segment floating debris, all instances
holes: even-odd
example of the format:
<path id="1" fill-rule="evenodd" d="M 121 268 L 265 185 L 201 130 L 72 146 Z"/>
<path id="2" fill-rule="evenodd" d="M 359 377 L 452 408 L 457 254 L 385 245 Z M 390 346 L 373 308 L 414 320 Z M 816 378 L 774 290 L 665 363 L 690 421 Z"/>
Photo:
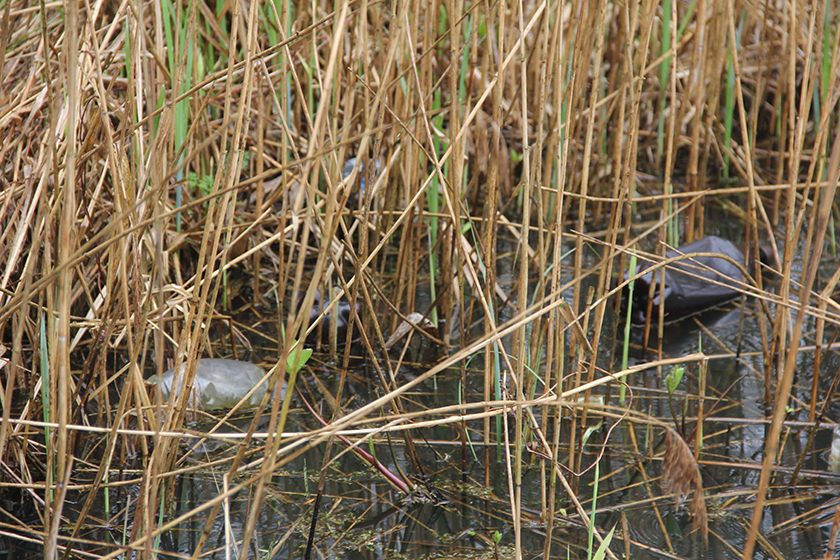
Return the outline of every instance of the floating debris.
<path id="1" fill-rule="evenodd" d="M 745 259 L 743 252 L 731 242 L 715 236 L 711 236 L 666 252 L 666 259 L 692 253 L 714 253 L 721 256 L 699 256 L 672 263 L 663 268 L 647 272 L 635 280 L 632 302 L 632 323 L 643 325 L 649 300 L 650 286 L 654 282 L 654 290 L 652 300 L 655 318 L 659 306 L 664 305 L 665 322 L 672 322 L 718 306 L 735 298 L 744 291 L 738 286 L 745 281 L 742 270 L 726 257 L 737 263 L 744 263 Z M 636 272 L 642 272 L 651 268 L 655 263 L 640 257 L 642 263 Z M 661 272 L 665 274 L 664 291 L 660 292 Z M 766 263 L 769 259 L 766 253 L 761 251 L 761 260 Z M 623 306 L 626 311 L 627 290 L 625 290 Z M 628 272 L 624 280 L 631 278 Z"/>
<path id="2" fill-rule="evenodd" d="M 267 389 L 268 379 L 260 383 L 267 373 L 260 367 L 249 362 L 227 359 L 201 359 L 196 366 L 196 373 L 192 385 L 192 393 L 188 402 L 194 407 L 209 410 L 232 408 L 242 401 L 242 406 L 257 406 L 261 401 Z M 168 400 L 173 390 L 176 368 L 172 368 L 162 374 L 160 380 L 156 374 L 148 379 L 147 383 L 156 385 L 164 401 Z M 185 363 L 179 366 L 178 380 L 174 392 L 178 391 L 185 372 Z"/>

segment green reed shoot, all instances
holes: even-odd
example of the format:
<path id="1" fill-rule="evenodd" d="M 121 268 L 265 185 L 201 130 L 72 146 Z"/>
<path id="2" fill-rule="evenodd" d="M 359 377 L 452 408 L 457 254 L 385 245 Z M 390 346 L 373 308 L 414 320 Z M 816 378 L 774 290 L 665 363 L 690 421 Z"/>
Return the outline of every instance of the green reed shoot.
<path id="1" fill-rule="evenodd" d="M 635 280 L 631 280 L 628 285 L 627 308 L 625 319 L 622 354 L 621 369 L 626 370 L 628 366 L 631 325 L 631 321 L 633 309 L 633 297 Z M 637 257 L 634 250 L 630 257 L 628 272 L 630 278 L 636 275 Z M 626 388 L 624 384 L 621 384 L 620 391 L 620 402 L 624 403 L 626 398 Z"/>
<path id="2" fill-rule="evenodd" d="M 671 56 L 666 56 L 671 50 L 672 31 L 673 19 L 673 6 L 671 0 L 663 0 L 662 5 L 661 33 L 660 50 L 660 56 L 664 56 L 659 65 L 659 90 L 660 100 L 659 115 L 657 133 L 657 154 L 660 159 L 664 151 L 665 114 L 668 98 L 667 89 L 671 65 Z"/>
<path id="3" fill-rule="evenodd" d="M 594 468 L 593 495 L 592 500 L 590 517 L 588 529 L 588 538 L 587 559 L 592 560 L 593 556 L 594 536 L 594 532 L 596 531 L 595 516 L 597 508 L 597 501 L 599 481 L 599 468 L 600 462 L 596 460 Z"/>

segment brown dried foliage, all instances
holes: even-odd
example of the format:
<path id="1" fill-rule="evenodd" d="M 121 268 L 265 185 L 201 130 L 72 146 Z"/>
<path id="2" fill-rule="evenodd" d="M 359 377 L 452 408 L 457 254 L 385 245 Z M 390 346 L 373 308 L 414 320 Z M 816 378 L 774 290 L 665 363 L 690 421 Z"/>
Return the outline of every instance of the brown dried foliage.
<path id="1" fill-rule="evenodd" d="M 690 508 L 694 528 L 700 530 L 705 542 L 708 542 L 708 522 L 702 480 L 698 465 L 690 448 L 680 435 L 670 427 L 666 429 L 666 447 L 664 455 L 662 481 L 663 487 L 676 495 L 676 507 L 679 508 L 693 488 L 695 493 Z"/>
<path id="2" fill-rule="evenodd" d="M 43 524 L 16 526 L 53 553 L 67 513 L 62 492 L 79 481 L 54 479 L 54 489 L 32 473 L 67 472 L 74 461 L 99 466 L 75 527 L 88 527 L 93 504 L 132 457 L 150 466 L 148 501 L 131 521 L 137 557 L 151 557 L 158 485 L 180 475 L 165 468 L 181 455 L 174 434 L 183 427 L 188 398 L 159 415 L 142 379 L 171 360 L 193 362 L 201 355 L 227 354 L 268 335 L 273 362 L 281 365 L 294 337 L 302 338 L 316 289 L 339 287 L 362 312 L 353 327 L 379 380 L 397 379 L 398 366 L 379 352 L 406 313 L 435 311 L 448 320 L 441 337 L 463 347 L 410 382 L 416 385 L 486 349 L 497 348 L 517 385 L 516 449 L 523 449 L 525 398 L 532 387 L 581 392 L 595 383 L 615 278 L 622 278 L 628 249 L 665 251 L 666 226 L 682 231 L 687 241 L 713 232 L 705 222 L 706 207 L 726 205 L 752 243 L 771 240 L 782 269 L 779 295 L 755 291 L 776 316 L 769 323 L 759 314 L 763 352 L 768 392 L 786 361 L 787 390 L 778 392 L 777 428 L 783 417 L 798 343 L 787 344 L 788 332 L 828 332 L 840 319 L 831 296 L 840 280 L 835 274 L 817 298 L 787 289 L 798 282 L 792 247 L 808 236 L 805 269 L 819 264 L 820 229 L 836 207 L 834 191 L 838 155 L 825 164 L 837 135 L 840 38 L 829 49 L 821 34 L 837 27 L 837 14 L 822 2 L 783 3 L 723 2 L 675 3 L 674 23 L 686 23 L 668 58 L 657 43 L 664 2 L 456 3 L 446 11 L 441 2 L 327 2 L 237 3 L 173 2 L 175 13 L 160 9 L 161 3 L 36 3 L 13 0 L 0 6 L 0 299 L 1 461 L 18 467 L 10 487 L 0 479 L 0 494 L 24 483 Z M 693 514 L 707 532 L 700 474 L 685 444 L 670 432 L 664 482 L 682 498 L 694 487 Z M 355 427 L 400 396 L 395 392 L 335 422 L 336 429 Z M 450 337 L 457 316 L 467 334 L 473 308 L 486 317 L 482 341 Z M 720 124 L 728 73 L 737 76 L 731 139 Z M 487 359 L 482 394 L 461 399 L 472 407 L 495 400 L 493 362 Z M 570 377 L 569 328 L 592 364 Z M 280 445 L 277 462 L 260 469 L 261 486 L 296 453 Z M 576 468 L 585 458 L 563 450 L 556 428 L 552 456 Z M 487 464 L 492 446 L 491 416 L 504 409 L 487 407 L 482 421 Z M 222 300 L 246 305 L 245 323 L 227 318 Z M 433 280 L 444 288 L 435 304 L 420 305 Z M 815 364 L 810 419 L 817 417 L 819 363 Z M 716 181 L 728 153 L 732 189 Z M 755 509 L 759 514 L 773 460 L 767 462 Z M 124 431 L 130 421 L 149 424 L 145 437 Z M 797 327 L 790 329 L 789 309 L 805 304 Z M 211 336 L 223 322 L 236 346 Z M 340 172 L 351 156 L 360 157 L 354 177 Z M 545 413 L 533 434 L 549 433 L 551 416 Z M 510 479 L 521 479 L 521 456 L 511 461 Z M 551 532 L 553 496 L 541 503 Z M 103 438 L 87 437 L 87 425 L 110 430 Z M 282 321 L 284 337 L 260 330 Z M 801 329 L 806 312 L 817 320 L 816 328 Z M 580 449 L 573 428 L 564 449 Z M 330 339 L 331 361 L 338 363 L 338 343 Z M 425 411 L 426 417 L 448 419 L 450 412 Z M 432 262 L 441 264 L 437 281 L 427 272 Z M 61 427 L 48 436 L 43 419 Z M 167 37 L 167 17 L 180 31 Z M 773 458 L 779 438 L 766 438 Z M 818 118 L 809 100 L 822 99 Z M 361 160 L 369 171 L 361 190 Z M 312 435 L 313 448 L 327 436 Z"/>

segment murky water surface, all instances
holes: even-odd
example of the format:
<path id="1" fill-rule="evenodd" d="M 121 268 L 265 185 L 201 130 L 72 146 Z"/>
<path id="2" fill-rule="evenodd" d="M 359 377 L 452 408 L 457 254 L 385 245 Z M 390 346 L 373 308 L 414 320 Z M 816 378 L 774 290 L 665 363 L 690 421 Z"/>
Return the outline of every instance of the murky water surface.
<path id="1" fill-rule="evenodd" d="M 629 549 L 632 558 L 740 558 L 753 506 L 767 432 L 764 367 L 756 302 L 748 300 L 666 327 L 661 346 L 662 357 L 680 356 L 701 350 L 710 356 L 706 378 L 701 466 L 709 519 L 709 545 L 704 545 L 684 507 L 678 509 L 660 484 L 663 430 L 642 424 L 589 415 L 587 440 L 578 454 L 583 468 L 591 467 L 600 454 L 598 485 L 594 486 L 594 468 L 579 477 L 562 468 L 588 513 L 597 491 L 595 523 L 603 534 L 617 526 L 611 549 L 620 557 Z M 506 460 L 496 439 L 505 426 L 496 427 L 497 416 L 491 423 L 492 445 L 484 447 L 482 420 L 438 426 L 410 431 L 423 472 L 411 464 L 403 437 L 396 433 L 362 445 L 392 471 L 403 470 L 425 491 L 407 500 L 340 442 L 333 443 L 331 456 L 340 455 L 327 469 L 313 541 L 313 558 L 379 559 L 384 558 L 511 558 L 514 539 Z M 202 558 L 234 558 L 248 549 L 250 558 L 302 558 L 309 535 L 326 444 L 306 448 L 269 479 L 250 542 L 240 542 L 258 486 L 251 484 L 211 512 L 210 507 L 167 530 L 155 545 L 163 559 L 190 556 L 200 547 Z M 783 430 L 778 475 L 768 499 L 762 530 L 769 540 L 758 545 L 756 558 L 814 558 L 840 551 L 827 550 L 840 478 L 826 471 L 832 431 L 829 427 L 817 431 L 812 453 L 805 454 L 795 486 L 787 487 L 792 471 L 802 459 L 809 432 L 795 421 L 808 422 L 815 352 L 805 351 L 800 354 L 788 425 Z M 670 401 L 663 377 L 672 370 L 649 369 L 629 377 L 626 400 L 621 403 L 617 384 L 610 388 L 610 402 L 680 426 L 685 433 L 695 434 L 700 369 L 693 363 Z M 162 516 L 169 521 L 213 501 L 230 481 L 224 478 L 236 448 L 229 443 L 200 446 L 178 466 L 185 469 L 172 490 L 178 507 Z M 523 549 L 526 557 L 542 557 L 546 546 L 546 523 L 542 517 L 546 461 L 525 449 L 521 492 Z M 140 500 L 138 472 L 127 469 L 121 477 L 132 482 L 96 499 L 100 527 L 89 527 L 85 539 L 119 542 L 129 532 Z M 551 558 L 586 558 L 588 535 L 565 489 L 558 483 L 550 552 Z M 421 410 L 461 402 L 461 371 L 452 368 L 420 384 L 401 399 L 405 410 Z M 342 389 L 345 412 L 359 408 L 383 393 L 373 364 L 353 358 Z M 297 392 L 318 403 L 319 384 L 336 394 L 341 370 L 317 355 L 298 381 Z M 599 367 L 619 369 L 621 330 L 610 316 L 602 333 Z M 466 401 L 483 400 L 483 354 L 479 354 L 466 366 Z M 840 367 L 838 352 L 827 352 L 820 365 L 819 394 L 823 399 Z M 630 365 L 656 357 L 659 342 L 653 333 L 647 354 L 641 351 L 642 330 L 633 330 Z M 287 430 L 317 430 L 319 424 L 297 399 Z M 412 379 L 431 364 L 407 362 L 397 371 L 398 383 Z M 427 343 L 408 352 L 407 359 L 429 362 L 437 357 Z M 38 554 L 15 541 L 7 541 L 7 553 L 19 558 Z M 272 362 L 275 347 L 254 345 L 256 361 Z M 561 460 L 568 461 L 569 419 L 561 427 Z M 840 404 L 824 407 L 826 423 L 840 418 Z M 803 345 L 814 345 L 815 322 L 807 321 Z M 831 274 L 840 261 L 828 254 L 824 260 L 825 277 Z M 512 260 L 499 261 L 501 277 L 512 276 Z M 319 414 L 330 418 L 332 411 L 320 401 Z M 242 480 L 259 472 L 256 466 L 243 472 Z M 247 430 L 247 417 L 230 430 Z M 81 544 L 77 547 L 95 552 L 98 546 Z M 82 504 L 86 496 L 82 492 L 75 503 Z M 828 330 L 824 342 L 837 334 Z M 277 324 L 270 316 L 263 325 Z"/>

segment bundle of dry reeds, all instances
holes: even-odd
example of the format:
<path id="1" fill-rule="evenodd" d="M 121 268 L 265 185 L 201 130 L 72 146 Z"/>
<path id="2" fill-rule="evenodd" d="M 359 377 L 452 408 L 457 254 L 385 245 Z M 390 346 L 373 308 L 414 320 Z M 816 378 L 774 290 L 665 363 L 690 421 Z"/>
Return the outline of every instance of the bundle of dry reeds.
<path id="1" fill-rule="evenodd" d="M 560 481 L 584 523 L 591 524 L 577 476 L 589 466 L 587 419 L 618 407 L 638 424 L 645 415 L 608 400 L 602 412 L 588 400 L 608 384 L 673 361 L 704 364 L 701 354 L 670 359 L 662 351 L 642 368 L 617 363 L 611 315 L 631 250 L 656 252 L 720 231 L 705 218 L 723 207 L 754 260 L 759 241 L 771 243 L 782 265 L 774 294 L 760 275 L 743 290 L 756 297 L 769 411 L 773 409 L 745 558 L 752 554 L 801 346 L 815 344 L 812 402 L 802 404 L 813 423 L 832 400 L 817 387 L 828 340 L 840 324 L 840 310 L 831 298 L 840 276 L 816 278 L 825 254 L 835 250 L 836 186 L 840 169 L 838 12 L 829 2 L 654 1 L 458 2 L 97 2 L 31 3 L 13 0 L 0 5 L 0 220 L 0 374 L 2 405 L 0 493 L 30 515 L 4 519 L 4 531 L 42 547 L 46 558 L 93 546 L 82 540 L 98 503 L 118 485 L 134 484 L 136 503 L 124 511 L 125 543 L 100 543 L 97 555 L 153 557 L 156 536 L 210 511 L 208 525 L 227 498 L 247 487 L 252 493 L 240 542 L 249 543 L 274 474 L 302 452 L 342 432 L 355 444 L 390 431 L 404 433 L 400 446 L 414 447 L 408 424 L 471 426 L 481 434 L 486 465 L 496 444 L 506 457 L 513 550 L 521 558 L 523 466 L 539 455 L 542 521 L 551 536 Z M 241 353 L 258 339 L 279 394 L 293 343 L 305 339 L 317 290 L 334 304 L 351 301 L 345 345 L 334 329 L 320 337 L 329 360 L 346 370 L 354 352 L 372 365 L 382 390 L 365 405 L 345 411 L 343 392 L 318 397 L 333 404 L 328 426 L 288 431 L 289 401 L 267 399 L 259 411 L 271 419 L 263 435 L 252 422 L 241 450 L 220 462 L 227 485 L 217 499 L 180 517 L 172 516 L 175 483 L 183 471 L 186 397 L 165 404 L 148 393 L 144 378 L 186 361 L 188 381 L 200 356 Z M 424 337 L 445 356 L 405 383 L 385 341 L 413 313 L 423 317 L 412 337 Z M 444 407 L 415 410 L 403 395 L 449 367 L 461 377 L 461 392 Z M 483 357 L 481 394 L 468 394 L 468 359 Z M 575 407 L 571 429 L 562 428 L 561 404 Z M 668 334 L 654 320 L 646 346 Z"/>

